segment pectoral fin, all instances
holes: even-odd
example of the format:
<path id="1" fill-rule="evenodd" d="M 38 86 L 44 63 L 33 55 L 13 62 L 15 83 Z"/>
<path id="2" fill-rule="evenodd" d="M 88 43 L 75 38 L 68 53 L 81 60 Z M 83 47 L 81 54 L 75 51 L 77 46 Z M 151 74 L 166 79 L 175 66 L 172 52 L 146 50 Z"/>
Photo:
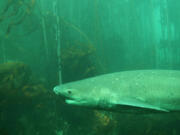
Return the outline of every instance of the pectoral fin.
<path id="1" fill-rule="evenodd" d="M 121 105 L 130 107 L 135 108 L 142 108 L 143 110 L 143 108 L 147 110 L 147 109 L 152 110 L 164 112 L 169 112 L 169 110 L 163 108 L 153 105 L 150 104 L 145 102 L 145 101 L 137 99 L 133 99 L 127 98 L 128 99 L 123 99 L 117 102 L 116 105 Z"/>

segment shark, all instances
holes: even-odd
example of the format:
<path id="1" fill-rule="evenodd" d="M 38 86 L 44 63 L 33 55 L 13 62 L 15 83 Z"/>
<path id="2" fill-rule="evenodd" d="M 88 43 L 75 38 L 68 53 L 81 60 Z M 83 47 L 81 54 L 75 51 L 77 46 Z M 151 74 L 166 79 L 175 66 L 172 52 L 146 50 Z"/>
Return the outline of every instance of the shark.
<path id="1" fill-rule="evenodd" d="M 66 83 L 61 85 L 55 86 L 53 90 L 55 94 L 60 95 L 64 97 L 67 104 L 78 106 L 88 107 L 98 109 L 114 111 L 123 112 L 135 112 L 139 113 L 146 112 L 175 112 L 180 111 L 180 71 L 176 70 L 159 70 L 154 69 L 150 70 L 140 70 L 124 71 L 112 73 L 105 74 L 85 79 L 77 81 Z"/>

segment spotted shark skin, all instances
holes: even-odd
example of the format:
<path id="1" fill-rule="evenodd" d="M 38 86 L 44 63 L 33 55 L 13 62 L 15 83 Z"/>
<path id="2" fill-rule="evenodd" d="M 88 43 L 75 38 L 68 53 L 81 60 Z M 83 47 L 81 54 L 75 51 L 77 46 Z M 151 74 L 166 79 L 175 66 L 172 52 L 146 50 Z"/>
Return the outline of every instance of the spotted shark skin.
<path id="1" fill-rule="evenodd" d="M 89 107 L 98 109 L 110 110 L 122 112 L 134 112 L 133 110 L 141 112 L 142 110 L 160 112 L 167 112 L 180 111 L 180 71 L 174 70 L 136 70 L 132 71 L 127 71 L 111 73 L 98 76 L 78 81 L 72 82 L 54 87 L 54 92 L 58 95 L 64 96 L 66 98 L 65 102 L 68 104 Z"/>

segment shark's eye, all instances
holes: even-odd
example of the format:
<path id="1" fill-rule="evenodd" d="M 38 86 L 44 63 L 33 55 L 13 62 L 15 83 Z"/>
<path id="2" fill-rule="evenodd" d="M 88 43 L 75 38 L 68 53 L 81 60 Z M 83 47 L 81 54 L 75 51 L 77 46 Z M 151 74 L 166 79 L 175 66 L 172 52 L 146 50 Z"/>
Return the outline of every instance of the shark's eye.
<path id="1" fill-rule="evenodd" d="M 72 93 L 69 89 L 68 92 L 68 94 L 71 94 Z"/>

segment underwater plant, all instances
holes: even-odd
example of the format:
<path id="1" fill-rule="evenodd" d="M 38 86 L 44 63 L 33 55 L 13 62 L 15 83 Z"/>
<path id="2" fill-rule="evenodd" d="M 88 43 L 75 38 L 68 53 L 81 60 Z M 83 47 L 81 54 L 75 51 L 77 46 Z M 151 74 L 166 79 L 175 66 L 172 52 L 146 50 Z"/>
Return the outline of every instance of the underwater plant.
<path id="1" fill-rule="evenodd" d="M 95 54 L 96 49 L 91 45 L 80 42 L 76 42 L 72 45 L 67 44 L 66 47 L 62 48 L 62 53 L 61 57 L 62 63 L 62 76 L 64 84 L 66 82 L 73 81 L 89 77 L 98 74 L 99 69 L 98 69 L 99 67 L 97 66 L 98 64 L 96 60 L 97 58 Z"/>
<path id="2" fill-rule="evenodd" d="M 7 0 L 5 1 L 1 1 L 0 4 L 0 45 L 1 55 L 0 57 L 4 60 L 1 62 L 7 62 L 8 57 L 7 59 L 9 48 L 8 47 L 15 49 L 18 51 L 20 51 L 19 47 L 14 44 L 8 45 L 7 46 L 6 41 L 9 42 L 13 40 L 17 40 L 18 37 L 21 37 L 27 35 L 32 32 L 36 30 L 37 25 L 33 22 L 32 16 L 34 15 L 34 9 L 36 0 Z M 23 27 L 23 29 L 19 31 L 19 27 L 20 28 Z"/>
<path id="3" fill-rule="evenodd" d="M 4 6 L 1 10 L 0 15 L 0 20 L 1 28 L 5 27 L 4 31 L 4 34 L 7 38 L 14 26 L 20 25 L 24 20 L 26 16 L 30 15 L 33 9 L 35 4 L 35 0 L 8 0 Z M 6 25 L 7 26 L 6 28 L 5 25 L 1 25 L 5 23 Z"/>
<path id="4" fill-rule="evenodd" d="M 33 75 L 29 67 L 25 64 L 21 62 L 8 62 L 6 63 L 0 64 L 0 109 L 1 107 L 0 116 L 0 129 L 7 129 L 7 134 L 23 134 L 28 135 L 31 133 L 38 134 L 36 133 L 44 134 L 45 129 L 51 125 L 51 129 L 47 132 L 49 134 L 55 135 L 56 124 L 50 124 L 56 122 L 55 118 L 56 115 L 53 113 L 54 109 L 50 109 L 53 105 L 52 101 L 53 95 L 47 89 L 43 83 Z M 10 123 L 14 124 L 12 128 Z"/>

